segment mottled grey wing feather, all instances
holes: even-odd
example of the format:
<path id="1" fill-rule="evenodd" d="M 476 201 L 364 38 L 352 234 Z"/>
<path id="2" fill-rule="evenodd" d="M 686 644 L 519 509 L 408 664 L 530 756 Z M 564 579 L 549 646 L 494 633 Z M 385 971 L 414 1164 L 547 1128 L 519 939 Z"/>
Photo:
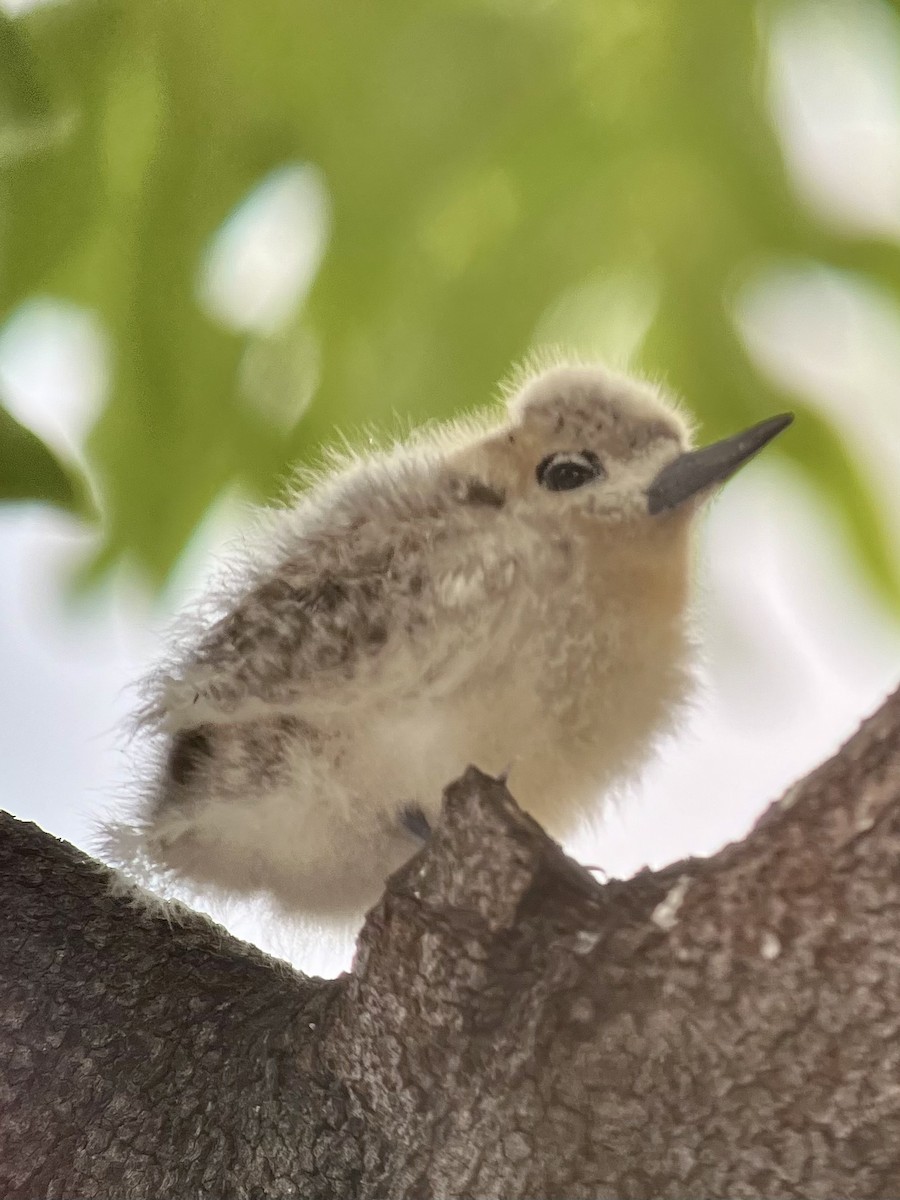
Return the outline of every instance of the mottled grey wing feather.
<path id="1" fill-rule="evenodd" d="M 155 718 L 177 729 L 213 721 L 252 720 L 266 713 L 294 711 L 305 703 L 338 703 L 351 685 L 396 693 L 400 674 L 410 688 L 427 685 L 455 642 L 462 644 L 491 624 L 491 613 L 501 613 L 516 574 L 512 555 L 488 538 L 467 531 L 467 537 L 451 537 L 432 549 L 422 545 L 417 555 L 385 553 L 374 568 L 306 580 L 290 569 L 260 581 L 202 635 L 179 667 L 159 678 Z M 405 665 L 391 673 L 382 667 L 386 656 Z"/>

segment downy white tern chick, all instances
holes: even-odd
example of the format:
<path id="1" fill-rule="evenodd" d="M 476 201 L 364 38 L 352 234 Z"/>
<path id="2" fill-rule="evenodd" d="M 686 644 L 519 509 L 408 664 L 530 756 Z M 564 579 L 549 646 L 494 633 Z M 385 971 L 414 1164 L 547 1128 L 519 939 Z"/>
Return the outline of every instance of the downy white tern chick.
<path id="1" fill-rule="evenodd" d="M 634 770 L 679 709 L 690 680 L 690 526 L 701 501 L 789 423 L 790 415 L 775 417 L 704 449 L 691 450 L 689 429 L 677 409 L 657 388 L 594 366 L 557 366 L 526 380 L 509 398 L 505 412 L 424 432 L 403 445 L 346 462 L 272 519 L 265 540 L 211 619 L 200 619 L 149 686 L 145 718 L 160 747 L 158 772 L 131 825 L 121 829 L 114 857 L 146 859 L 171 876 L 231 894 L 262 892 L 289 911 L 355 916 L 377 898 L 387 875 L 418 849 L 438 815 L 443 787 L 471 763 L 494 774 L 510 769 L 509 785 L 517 800 L 558 838 L 598 805 L 611 784 Z"/>

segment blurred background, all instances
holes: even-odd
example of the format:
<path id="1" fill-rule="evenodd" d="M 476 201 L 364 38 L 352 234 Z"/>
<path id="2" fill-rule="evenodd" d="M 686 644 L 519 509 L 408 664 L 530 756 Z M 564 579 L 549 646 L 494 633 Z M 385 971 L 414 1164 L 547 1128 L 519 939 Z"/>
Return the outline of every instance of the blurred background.
<path id="1" fill-rule="evenodd" d="M 574 853 L 616 875 L 714 849 L 744 834 L 770 801 L 835 748 L 898 682 L 900 664 L 900 4 L 873 0 L 656 0 L 449 0 L 322 3 L 317 0 L 0 1 L 0 804 L 89 849 L 93 822 L 127 796 L 132 769 L 125 732 L 135 681 L 156 658 L 167 621 L 200 588 L 223 548 L 239 543 L 248 503 L 275 498 L 287 473 L 340 433 L 391 429 L 483 404 L 514 361 L 548 343 L 663 377 L 687 400 L 708 440 L 790 407 L 796 426 L 726 488 L 703 525 L 698 614 L 705 645 L 705 685 L 690 719 L 598 826 L 571 843 Z M 248 904 L 213 911 L 237 932 L 315 972 L 333 973 L 348 962 L 350 935 L 289 928 Z"/>

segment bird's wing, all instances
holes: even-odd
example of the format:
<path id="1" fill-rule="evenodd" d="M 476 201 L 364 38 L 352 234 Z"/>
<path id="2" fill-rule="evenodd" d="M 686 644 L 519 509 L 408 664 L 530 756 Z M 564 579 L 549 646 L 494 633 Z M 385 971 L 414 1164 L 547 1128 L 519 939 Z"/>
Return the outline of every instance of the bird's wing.
<path id="1" fill-rule="evenodd" d="M 519 560 L 499 530 L 485 530 L 472 523 L 435 538 L 425 531 L 411 553 L 410 545 L 388 547 L 359 563 L 351 560 L 324 574 L 294 561 L 260 579 L 194 642 L 176 666 L 162 672 L 154 683 L 148 713 L 153 721 L 173 730 L 213 723 L 252 720 L 278 712 L 316 715 L 370 699 L 375 704 L 446 693 L 465 680 L 497 644 L 498 628 L 509 621 Z"/>

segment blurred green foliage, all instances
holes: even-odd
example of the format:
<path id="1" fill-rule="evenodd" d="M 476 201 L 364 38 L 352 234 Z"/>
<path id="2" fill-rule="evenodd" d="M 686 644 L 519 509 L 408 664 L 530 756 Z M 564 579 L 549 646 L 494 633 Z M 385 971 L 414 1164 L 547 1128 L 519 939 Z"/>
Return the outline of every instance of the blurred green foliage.
<path id="1" fill-rule="evenodd" d="M 870 578 L 892 596 L 900 595 L 890 548 L 866 483 L 828 423 L 757 371 L 735 331 L 729 309 L 734 292 L 762 262 L 812 259 L 860 272 L 900 297 L 898 249 L 830 230 L 798 201 L 788 181 L 763 95 L 765 20 L 778 6 L 714 0 L 445 0 L 71 0 L 0 23 L 0 320 L 35 293 L 61 297 L 96 310 L 111 338 L 113 370 L 108 400 L 88 439 L 86 457 L 105 519 L 105 543 L 93 567 L 95 577 L 125 556 L 160 583 L 211 502 L 231 483 L 271 496 L 289 464 L 309 458 L 339 428 L 444 415 L 482 402 L 538 334 L 598 352 L 618 319 L 648 326 L 634 359 L 684 393 L 711 437 L 791 405 L 803 418 L 781 444 L 845 521 Z M 327 186 L 330 231 L 321 265 L 303 302 L 279 329 L 265 332 L 232 329 L 201 304 L 198 275 L 215 232 L 268 173 L 288 163 L 313 163 Z M 39 497 L 83 512 L 85 494 L 73 472 L 9 415 L 0 412 L 0 498 Z M 293 421 L 277 418 L 251 395 L 250 377 L 299 396 L 314 387 L 312 404 Z"/>

